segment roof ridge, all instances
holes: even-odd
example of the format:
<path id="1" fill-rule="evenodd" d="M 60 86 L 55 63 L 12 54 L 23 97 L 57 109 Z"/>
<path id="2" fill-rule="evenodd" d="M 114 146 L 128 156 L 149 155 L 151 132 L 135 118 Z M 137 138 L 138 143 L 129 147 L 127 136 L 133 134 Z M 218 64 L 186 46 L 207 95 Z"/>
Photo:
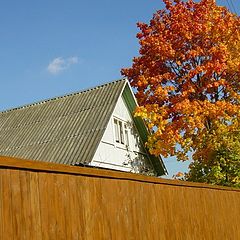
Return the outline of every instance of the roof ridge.
<path id="1" fill-rule="evenodd" d="M 124 78 L 120 79 L 104 83 L 100 85 L 95 85 L 97 86 L 87 88 L 79 91 L 66 94 L 50 98 L 49 98 L 42 100 L 34 102 L 35 103 L 25 104 L 23 105 L 18 107 L 14 107 L 6 110 L 0 111 L 0 114 L 6 113 L 22 109 L 38 105 L 46 103 L 52 101 L 60 99 L 67 97 L 68 97 L 80 94 L 97 89 L 113 84 L 119 82 L 123 81 L 127 81 L 127 78 Z"/>

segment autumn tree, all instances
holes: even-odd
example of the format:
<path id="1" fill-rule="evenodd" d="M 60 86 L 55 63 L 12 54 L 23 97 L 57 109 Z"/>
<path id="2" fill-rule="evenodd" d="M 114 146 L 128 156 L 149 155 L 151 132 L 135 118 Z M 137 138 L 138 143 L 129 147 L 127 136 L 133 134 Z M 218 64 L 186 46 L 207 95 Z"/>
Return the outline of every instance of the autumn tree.
<path id="1" fill-rule="evenodd" d="M 132 68 L 122 69 L 122 74 L 127 77 L 136 91 L 136 96 L 140 106 L 136 111 L 136 115 L 143 118 L 153 133 L 149 138 L 147 145 L 151 153 L 157 155 L 161 154 L 166 157 L 176 155 L 179 160 L 186 160 L 188 151 L 193 151 L 193 160 L 203 163 L 208 161 L 217 148 L 211 147 L 213 142 L 221 145 L 223 128 L 226 133 L 237 131 L 239 127 L 239 120 L 240 108 L 239 104 L 240 76 L 240 18 L 222 6 L 218 6 L 214 0 L 202 0 L 198 2 L 191 0 L 186 1 L 176 0 L 162 0 L 165 4 L 165 9 L 157 11 L 154 15 L 149 24 L 143 23 L 138 23 L 140 31 L 137 35 L 140 45 L 139 56 L 134 58 Z"/>
<path id="2" fill-rule="evenodd" d="M 199 182 L 229 186 L 236 187 L 240 188 L 240 131 L 224 131 L 219 133 L 217 141 L 210 135 L 205 143 L 206 149 L 201 149 L 208 152 L 208 158 L 202 158 L 201 154 L 190 164 L 189 168 L 189 172 L 184 174 L 183 173 L 179 173 L 175 175 L 176 179 Z"/>

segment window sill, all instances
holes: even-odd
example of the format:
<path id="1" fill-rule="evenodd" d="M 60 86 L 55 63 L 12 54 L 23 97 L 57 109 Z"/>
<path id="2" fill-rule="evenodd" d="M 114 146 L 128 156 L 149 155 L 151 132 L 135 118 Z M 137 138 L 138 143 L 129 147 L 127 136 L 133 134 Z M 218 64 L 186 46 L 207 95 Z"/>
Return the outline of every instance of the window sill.
<path id="1" fill-rule="evenodd" d="M 115 143 L 115 147 L 121 149 L 126 150 L 130 150 L 123 144 L 119 143 Z"/>

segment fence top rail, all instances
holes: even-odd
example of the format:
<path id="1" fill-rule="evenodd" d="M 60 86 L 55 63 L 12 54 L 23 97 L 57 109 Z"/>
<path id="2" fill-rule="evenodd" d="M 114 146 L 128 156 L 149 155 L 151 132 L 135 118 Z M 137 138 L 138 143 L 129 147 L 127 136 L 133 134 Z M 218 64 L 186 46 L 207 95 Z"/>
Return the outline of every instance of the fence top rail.
<path id="1" fill-rule="evenodd" d="M 63 164 L 58 164 L 46 162 L 29 160 L 23 159 L 4 156 L 0 156 L 0 169 L 13 169 L 42 172 L 57 173 L 62 174 L 79 175 L 91 177 L 103 178 L 124 180 L 157 184 L 187 187 L 196 188 L 204 188 L 218 190 L 239 192 L 240 194 L 240 189 L 219 186 L 206 184 L 202 183 L 188 182 L 178 180 L 166 179 L 130 173 L 112 170 L 108 170 L 96 168 L 88 167 L 71 166 Z"/>

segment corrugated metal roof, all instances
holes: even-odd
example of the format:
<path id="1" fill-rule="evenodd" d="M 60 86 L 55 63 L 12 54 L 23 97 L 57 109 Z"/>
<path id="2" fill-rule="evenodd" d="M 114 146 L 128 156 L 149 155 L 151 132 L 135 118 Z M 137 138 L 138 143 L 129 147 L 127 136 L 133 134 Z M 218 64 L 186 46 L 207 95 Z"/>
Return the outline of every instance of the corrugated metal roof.
<path id="1" fill-rule="evenodd" d="M 110 83 L 80 92 L 64 96 L 17 108 L 6 111 L 0 113 L 0 155 L 13 156 L 22 158 L 75 165 L 76 164 L 84 164 L 90 162 L 103 135 L 110 117 L 113 111 L 117 101 L 125 86 L 127 80 L 120 80 Z"/>

